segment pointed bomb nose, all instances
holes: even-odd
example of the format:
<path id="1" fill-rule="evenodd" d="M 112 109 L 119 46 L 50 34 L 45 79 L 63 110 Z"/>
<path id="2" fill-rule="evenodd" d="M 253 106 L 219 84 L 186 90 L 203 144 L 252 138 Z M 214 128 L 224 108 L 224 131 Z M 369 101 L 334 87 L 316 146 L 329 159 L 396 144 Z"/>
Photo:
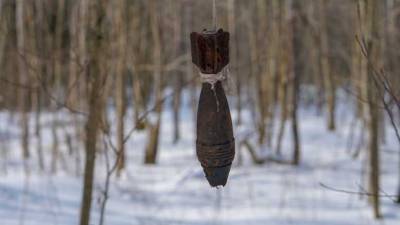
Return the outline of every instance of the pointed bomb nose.
<path id="1" fill-rule="evenodd" d="M 207 179 L 209 183 L 212 187 L 225 186 L 227 182 L 229 174 L 231 167 L 231 165 L 227 165 L 229 166 L 219 167 L 212 167 L 204 168 L 204 171 Z"/>

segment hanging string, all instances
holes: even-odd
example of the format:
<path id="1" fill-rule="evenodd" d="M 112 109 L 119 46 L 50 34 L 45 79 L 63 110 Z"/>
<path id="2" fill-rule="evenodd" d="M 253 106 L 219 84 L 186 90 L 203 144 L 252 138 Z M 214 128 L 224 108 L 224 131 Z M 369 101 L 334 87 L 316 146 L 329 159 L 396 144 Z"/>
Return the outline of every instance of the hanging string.
<path id="1" fill-rule="evenodd" d="M 212 23 L 212 31 L 216 32 L 217 30 L 217 13 L 216 0 L 213 0 L 213 8 Z"/>

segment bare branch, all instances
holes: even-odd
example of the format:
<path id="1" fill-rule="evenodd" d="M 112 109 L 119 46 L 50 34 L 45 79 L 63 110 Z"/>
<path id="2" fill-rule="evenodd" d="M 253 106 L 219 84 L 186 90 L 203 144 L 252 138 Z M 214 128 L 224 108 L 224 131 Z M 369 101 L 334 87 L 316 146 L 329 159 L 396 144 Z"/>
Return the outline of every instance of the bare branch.
<path id="1" fill-rule="evenodd" d="M 332 187 L 329 186 L 323 183 L 319 183 L 320 186 L 325 189 L 336 192 L 348 194 L 354 195 L 371 196 L 377 196 L 373 194 L 365 191 L 359 192 L 361 191 L 356 191 L 340 189 Z M 378 197 L 383 197 L 388 198 L 394 202 L 395 202 L 394 198 L 398 197 L 395 195 L 390 195 L 386 193 L 378 195 Z M 364 190 L 364 188 L 361 189 Z M 382 193 L 382 190 L 381 191 Z"/>

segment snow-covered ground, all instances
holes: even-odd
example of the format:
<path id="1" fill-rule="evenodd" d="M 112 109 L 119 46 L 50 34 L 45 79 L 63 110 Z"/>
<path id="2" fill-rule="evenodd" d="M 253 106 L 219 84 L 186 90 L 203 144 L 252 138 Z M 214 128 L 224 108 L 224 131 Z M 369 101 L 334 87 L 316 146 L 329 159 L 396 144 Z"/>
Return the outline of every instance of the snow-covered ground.
<path id="1" fill-rule="evenodd" d="M 185 108 L 182 113 L 182 140 L 176 145 L 172 145 L 172 121 L 170 112 L 165 113 L 163 119 L 160 152 L 157 166 L 146 166 L 141 163 L 146 139 L 146 133 L 135 133 L 127 144 L 128 160 L 128 169 L 119 180 L 113 179 L 110 189 L 110 196 L 107 207 L 106 225 L 147 225 L 160 224 L 211 225 L 218 224 L 241 225 L 284 225 L 288 224 L 303 225 L 360 225 L 375 224 L 400 225 L 400 207 L 395 205 L 390 197 L 382 197 L 382 211 L 384 219 L 379 221 L 373 220 L 372 211 L 365 197 L 332 191 L 321 185 L 351 191 L 360 191 L 366 182 L 362 177 L 363 155 L 356 160 L 352 159 L 351 154 L 348 150 L 352 115 L 348 110 L 341 110 L 338 114 L 339 129 L 334 134 L 326 131 L 326 120 L 322 117 L 318 117 L 312 109 L 300 111 L 300 122 L 302 149 L 302 160 L 299 168 L 287 165 L 269 164 L 255 167 L 246 156 L 243 165 L 233 167 L 227 187 L 220 189 L 210 188 L 195 157 L 193 117 L 190 110 Z M 0 172 L 0 225 L 77 225 L 79 220 L 79 210 L 82 187 L 82 177 L 75 177 L 73 171 L 67 172 L 61 171 L 55 175 L 37 172 L 35 163 L 31 163 L 32 168 L 29 176 L 25 175 L 21 160 L 18 138 L 17 120 L 10 120 L 8 114 L 4 112 L 0 114 L 0 139 L 1 143 Z M 398 168 L 398 146 L 391 130 L 388 129 L 387 143 L 382 151 L 382 193 L 392 194 L 396 192 Z M 104 185 L 105 175 L 104 157 L 99 154 L 96 172 L 94 203 L 91 224 L 98 224 L 102 189 Z M 47 130 L 44 134 L 44 146 L 46 153 L 47 167 L 50 161 L 51 135 Z M 290 132 L 286 133 L 283 147 L 284 157 L 289 157 L 291 152 Z M 67 168 L 74 168 L 73 159 L 67 158 L 65 164 Z M 360 128 L 358 128 L 353 140 L 358 140 Z M 133 122 L 127 120 L 127 131 Z M 7 161 L 2 156 L 8 151 Z M 60 130 L 60 139 L 64 136 Z"/>

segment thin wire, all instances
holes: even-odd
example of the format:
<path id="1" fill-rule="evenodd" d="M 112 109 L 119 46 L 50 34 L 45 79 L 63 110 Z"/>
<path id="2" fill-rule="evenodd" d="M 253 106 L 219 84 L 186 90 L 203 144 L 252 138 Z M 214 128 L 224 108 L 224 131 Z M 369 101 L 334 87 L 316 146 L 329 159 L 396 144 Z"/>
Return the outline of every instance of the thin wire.
<path id="1" fill-rule="evenodd" d="M 217 31 L 217 13 L 216 0 L 213 0 L 213 16 L 212 27 L 213 31 Z"/>

